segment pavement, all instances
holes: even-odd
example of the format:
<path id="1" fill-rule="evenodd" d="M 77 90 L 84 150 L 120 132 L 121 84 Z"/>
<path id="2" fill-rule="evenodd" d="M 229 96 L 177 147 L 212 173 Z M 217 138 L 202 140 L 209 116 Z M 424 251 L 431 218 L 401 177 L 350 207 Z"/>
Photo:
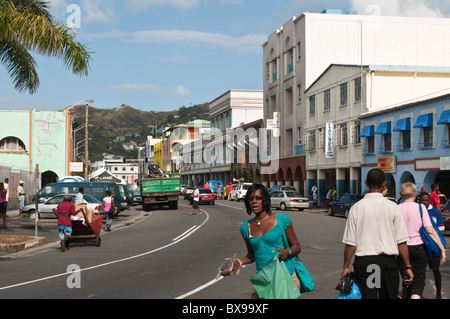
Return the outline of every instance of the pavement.
<path id="1" fill-rule="evenodd" d="M 39 219 L 36 226 L 36 221 L 27 217 L 23 217 L 19 214 L 19 210 L 7 210 L 6 227 L 3 226 L 3 222 L 0 218 L 0 255 L 13 253 L 43 245 L 53 242 L 59 241 L 57 230 L 57 219 Z M 131 208 L 120 212 L 121 213 L 114 218 L 114 226 L 125 225 L 150 214 L 141 210 L 140 206 L 132 206 Z"/>

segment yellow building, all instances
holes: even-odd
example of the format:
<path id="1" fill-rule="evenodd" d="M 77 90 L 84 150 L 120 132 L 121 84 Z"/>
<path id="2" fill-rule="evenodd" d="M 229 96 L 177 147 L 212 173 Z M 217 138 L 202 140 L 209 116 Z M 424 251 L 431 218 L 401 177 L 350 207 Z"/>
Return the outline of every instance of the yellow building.
<path id="1" fill-rule="evenodd" d="M 159 142 L 154 145 L 154 164 L 160 166 L 158 167 L 162 168 L 163 158 L 163 141 Z"/>

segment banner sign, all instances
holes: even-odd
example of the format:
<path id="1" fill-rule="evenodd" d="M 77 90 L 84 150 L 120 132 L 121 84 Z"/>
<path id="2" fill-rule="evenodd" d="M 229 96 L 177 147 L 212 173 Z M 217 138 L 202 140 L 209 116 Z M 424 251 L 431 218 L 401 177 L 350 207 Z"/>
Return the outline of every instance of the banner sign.
<path id="1" fill-rule="evenodd" d="M 326 123 L 325 130 L 325 158 L 334 158 L 333 140 L 334 124 L 332 123 Z"/>

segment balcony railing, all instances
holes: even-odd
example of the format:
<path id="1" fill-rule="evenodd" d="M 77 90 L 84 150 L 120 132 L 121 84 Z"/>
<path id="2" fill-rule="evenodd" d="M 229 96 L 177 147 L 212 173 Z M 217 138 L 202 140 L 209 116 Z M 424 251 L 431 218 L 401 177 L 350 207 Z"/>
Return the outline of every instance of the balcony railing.
<path id="1" fill-rule="evenodd" d="M 304 144 L 300 144 L 295 146 L 295 155 L 297 156 L 301 155 L 305 155 L 306 154 L 305 151 L 305 146 Z"/>

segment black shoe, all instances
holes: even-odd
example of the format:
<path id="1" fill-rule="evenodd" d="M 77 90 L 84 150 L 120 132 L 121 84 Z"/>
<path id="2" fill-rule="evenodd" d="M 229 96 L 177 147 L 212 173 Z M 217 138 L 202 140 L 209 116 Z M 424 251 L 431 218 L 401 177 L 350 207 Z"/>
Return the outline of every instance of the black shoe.
<path id="1" fill-rule="evenodd" d="M 60 241 L 61 250 L 63 251 L 67 250 L 66 249 L 65 245 L 63 241 Z"/>

